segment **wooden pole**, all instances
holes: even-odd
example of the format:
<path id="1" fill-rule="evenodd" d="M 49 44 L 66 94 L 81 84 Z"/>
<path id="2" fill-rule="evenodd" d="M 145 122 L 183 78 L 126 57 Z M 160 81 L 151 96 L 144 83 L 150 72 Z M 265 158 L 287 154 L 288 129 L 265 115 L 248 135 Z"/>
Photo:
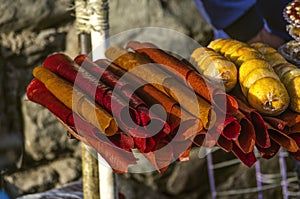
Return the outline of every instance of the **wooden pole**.
<path id="1" fill-rule="evenodd" d="M 87 148 L 88 146 L 82 143 L 82 171 L 83 191 L 84 199 L 99 199 L 99 184 L 98 165 L 98 161 Z M 91 49 L 91 45 L 90 30 L 89 20 L 88 16 L 86 12 L 86 4 L 87 4 L 85 0 L 75 0 L 75 5 L 76 27 L 79 35 L 79 41 L 80 45 L 81 53 L 86 54 L 90 53 Z"/>
<path id="2" fill-rule="evenodd" d="M 88 0 L 87 10 L 89 15 L 90 22 L 91 28 L 91 34 L 92 54 L 92 58 L 94 61 L 101 58 L 105 57 L 104 53 L 109 44 L 108 38 L 109 34 L 108 12 L 109 14 L 108 0 Z M 109 164 L 105 164 L 102 158 L 98 153 L 99 184 L 100 198 L 105 199 L 118 199 L 118 195 L 117 186 L 116 176 L 112 169 L 107 165 Z"/>

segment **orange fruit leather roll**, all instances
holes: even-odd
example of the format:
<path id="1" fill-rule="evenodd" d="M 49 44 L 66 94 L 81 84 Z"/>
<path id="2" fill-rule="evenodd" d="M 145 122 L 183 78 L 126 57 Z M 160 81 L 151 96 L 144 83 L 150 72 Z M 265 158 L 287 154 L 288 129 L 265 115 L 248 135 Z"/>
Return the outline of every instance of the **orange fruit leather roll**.
<path id="1" fill-rule="evenodd" d="M 187 139 L 192 139 L 196 133 L 202 132 L 203 126 L 202 122 L 199 119 L 182 109 L 176 101 L 154 87 L 153 85 L 146 82 L 133 74 L 129 73 L 125 70 L 116 64 L 111 62 L 107 68 L 110 71 L 125 79 L 129 82 L 134 85 L 141 85 L 135 92 L 144 100 L 149 107 L 154 105 L 159 104 L 163 106 L 167 114 L 167 123 L 170 125 L 172 133 L 173 131 L 177 132 L 177 136 L 173 138 L 177 141 L 183 141 Z M 180 132 L 178 134 L 178 128 L 180 128 Z"/>
<path id="2" fill-rule="evenodd" d="M 289 110 L 286 110 L 285 112 L 278 116 L 278 118 L 279 118 L 286 122 L 288 127 L 292 127 L 297 124 L 300 123 L 300 114 L 297 113 Z"/>
<path id="3" fill-rule="evenodd" d="M 288 130 L 287 122 L 283 120 L 276 117 L 266 116 L 263 117 L 265 121 L 273 127 L 279 130 L 284 132 L 288 132 L 289 128 Z"/>
<path id="4" fill-rule="evenodd" d="M 297 132 L 293 132 L 288 135 L 293 139 L 294 139 L 298 146 L 300 146 L 300 135 L 299 131 Z M 296 160 L 300 161 L 300 148 L 295 152 L 289 152 L 291 156 L 295 158 Z"/>
<path id="5" fill-rule="evenodd" d="M 223 91 L 207 83 L 198 72 L 193 69 L 188 65 L 175 57 L 167 53 L 153 44 L 151 43 L 141 43 L 136 41 L 132 41 L 127 43 L 127 48 L 130 48 L 138 52 L 144 53 L 148 56 L 155 62 L 161 64 L 164 69 L 169 72 L 173 74 L 178 78 L 182 80 L 185 84 L 192 88 L 196 93 L 213 104 L 221 110 L 221 111 L 226 112 L 231 114 L 236 112 L 238 108 L 237 102 L 229 95 L 228 95 Z"/>
<path id="6" fill-rule="evenodd" d="M 151 62 L 151 60 L 144 56 L 138 53 L 129 52 L 121 47 L 114 46 L 107 49 L 106 52 L 106 56 L 111 59 L 115 63 L 126 70 L 135 75 L 141 78 L 145 81 L 151 84 L 159 90 L 173 98 L 176 101 L 187 111 L 193 115 L 201 120 L 204 128 L 208 129 L 210 125 L 214 124 L 216 119 L 216 115 L 211 106 L 207 101 L 197 95 L 189 88 L 182 84 L 171 75 L 162 70 L 157 64 Z"/>
<path id="7" fill-rule="evenodd" d="M 199 132 L 203 129 L 202 122 L 198 119 L 182 109 L 180 107 L 177 102 L 167 96 L 163 93 L 156 89 L 156 88 L 149 84 L 146 85 L 137 90 L 137 93 L 142 97 L 145 102 L 151 106 L 157 104 L 161 104 L 165 109 L 168 114 L 168 116 L 167 120 L 173 130 L 178 131 L 178 128 L 180 128 L 180 131 L 174 139 L 178 141 L 181 141 L 192 138 Z"/>
<path id="8" fill-rule="evenodd" d="M 96 127 L 107 136 L 111 136 L 117 133 L 118 129 L 118 125 L 111 115 L 108 113 L 98 105 L 94 103 L 87 98 L 85 94 L 74 88 L 70 83 L 56 75 L 47 69 L 41 66 L 39 66 L 33 69 L 33 75 L 42 82 L 51 93 L 64 104 L 69 108 L 73 110 L 74 112 L 82 117 Z"/>
<path id="9" fill-rule="evenodd" d="M 288 151 L 291 152 L 297 152 L 299 148 L 295 140 L 285 133 L 276 129 L 269 124 L 267 122 L 266 125 L 268 129 L 268 134 L 269 134 L 271 139 L 284 148 Z"/>

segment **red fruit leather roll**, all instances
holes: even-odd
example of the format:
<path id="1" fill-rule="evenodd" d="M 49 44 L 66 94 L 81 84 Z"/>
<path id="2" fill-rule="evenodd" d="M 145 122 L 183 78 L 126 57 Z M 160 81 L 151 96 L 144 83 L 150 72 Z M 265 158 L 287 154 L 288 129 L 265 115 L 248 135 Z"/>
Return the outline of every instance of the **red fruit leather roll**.
<path id="1" fill-rule="evenodd" d="M 95 136 L 99 138 L 100 134 L 103 137 L 97 128 L 89 124 L 74 113 L 61 102 L 45 87 L 43 83 L 36 79 L 33 79 L 27 88 L 27 93 L 28 99 L 41 105 L 45 107 L 64 123 L 68 126 L 75 130 L 79 130 L 79 131 L 88 133 L 91 136 Z M 123 149 L 128 150 L 132 149 L 134 145 L 132 138 L 124 133 L 119 131 L 118 134 L 108 137 L 112 142 Z M 115 139 L 118 138 L 118 141 Z"/>
<path id="2" fill-rule="evenodd" d="M 79 139 L 82 141 L 89 141 L 89 139 L 95 139 L 99 141 L 100 142 L 104 142 L 112 146 L 113 147 L 117 147 L 123 150 L 130 152 L 135 147 L 133 138 L 129 135 L 119 130 L 115 135 L 111 136 L 106 136 L 102 133 L 95 127 L 84 120 L 79 116 L 77 114 L 73 113 L 73 117 L 75 122 L 75 125 L 73 129 L 78 132 L 83 139 Z"/>
<path id="3" fill-rule="evenodd" d="M 146 132 L 152 132 L 154 129 L 148 129 L 148 126 L 145 126 L 149 123 L 156 123 L 153 125 L 161 126 L 165 126 L 153 137 L 155 138 L 149 137 L 145 137 L 145 135 L 137 134 L 133 133 L 136 146 L 142 153 L 146 153 L 154 150 L 156 145 L 158 141 L 157 137 L 161 138 L 168 135 L 172 130 L 166 122 L 162 121 L 159 117 L 152 113 L 152 117 L 150 122 L 149 111 L 147 105 L 135 94 L 131 88 L 131 82 L 128 82 L 118 76 L 107 70 L 105 70 L 111 63 L 106 60 L 96 60 L 97 65 L 89 59 L 84 55 L 80 55 L 75 58 L 75 62 L 79 64 L 87 70 L 92 74 L 98 79 L 100 79 L 108 85 L 117 89 L 122 93 L 124 97 L 130 99 L 130 105 L 134 107 L 138 111 L 140 116 L 144 122 Z"/>
<path id="4" fill-rule="evenodd" d="M 156 134 L 150 137 L 143 137 L 143 135 L 139 136 L 135 136 L 133 137 L 135 144 L 136 148 L 137 148 L 141 151 L 139 152 L 146 153 L 151 152 L 155 150 L 157 145 L 160 141 L 165 139 L 170 133 L 170 128 L 168 124 L 164 123 L 165 125 L 164 127 L 159 130 Z M 156 125 L 162 125 L 161 120 L 156 120 L 156 123 L 157 122 L 161 123 Z M 151 132 L 152 132 L 150 128 L 148 131 Z M 151 120 L 151 122 L 154 122 L 155 120 Z"/>
<path id="5" fill-rule="evenodd" d="M 126 73 L 126 78 L 123 80 L 128 82 L 125 84 L 134 85 L 143 85 L 135 91 L 138 95 L 149 107 L 154 105 L 159 104 L 163 106 L 167 114 L 167 122 L 171 128 L 170 132 L 178 132 L 178 128 L 180 129 L 180 133 L 177 133 L 175 139 L 178 141 L 182 141 L 194 136 L 196 134 L 201 131 L 203 127 L 201 121 L 184 110 L 180 108 L 177 102 L 166 95 L 162 92 L 157 89 L 150 84 L 148 84 L 136 76 L 129 73 L 114 63 L 110 63 L 109 66 L 108 65 L 107 70 L 121 77 Z M 95 62 L 100 66 L 103 64 L 102 60 L 98 61 Z M 107 60 L 105 63 L 105 67 L 107 66 L 106 63 L 109 63 Z M 157 116 L 161 115 L 160 113 L 156 113 Z"/>
<path id="6" fill-rule="evenodd" d="M 284 148 L 288 151 L 292 152 L 296 152 L 299 148 L 295 140 L 290 137 L 290 136 L 283 132 L 278 130 L 278 129 L 273 128 L 272 126 L 267 123 L 266 122 L 266 126 L 268 127 L 268 133 L 273 140 L 278 144 Z"/>
<path id="7" fill-rule="evenodd" d="M 200 144 L 203 145 L 205 147 L 209 148 L 213 147 L 217 145 L 218 146 L 223 150 L 227 152 L 230 152 L 232 149 L 232 139 L 229 139 L 224 136 L 217 130 L 216 126 L 214 126 L 206 133 L 205 134 L 204 140 L 202 142 L 202 137 L 198 138 L 198 135 L 196 138 L 200 139 L 199 141 L 197 140 L 194 141 L 194 144 L 195 142 L 197 146 Z M 198 145 L 197 141 L 198 142 L 201 141 Z"/>
<path id="8" fill-rule="evenodd" d="M 256 137 L 255 133 L 255 129 L 252 123 L 251 122 L 242 112 L 238 111 L 236 115 L 235 113 L 235 119 L 236 117 L 241 127 L 240 135 L 238 137 L 236 141 L 235 139 L 235 143 L 244 153 L 248 153 L 252 151 L 253 151 L 255 144 Z"/>
<path id="9" fill-rule="evenodd" d="M 77 115 L 73 113 L 74 119 L 76 122 L 76 128 L 73 129 L 78 132 L 81 138 L 80 140 L 86 144 L 94 148 L 105 160 L 112 168 L 116 173 L 126 173 L 128 170 L 128 166 L 132 164 L 137 164 L 136 159 L 131 151 L 135 146 L 133 138 L 129 135 L 128 135 L 121 131 L 118 132 L 112 136 L 107 137 L 96 128 L 87 122 L 83 120 Z M 71 132 L 73 136 L 77 132 L 72 132 Z"/>
<path id="10" fill-rule="evenodd" d="M 206 135 L 207 132 L 205 131 L 201 131 L 200 133 L 195 136 L 193 140 L 193 144 L 198 147 L 201 147 L 203 145 Z"/>
<path id="11" fill-rule="evenodd" d="M 298 133 L 300 132 L 300 123 L 298 123 L 288 129 L 287 133 L 289 134 Z"/>
<path id="12" fill-rule="evenodd" d="M 288 127 L 291 127 L 299 123 L 300 123 L 300 114 L 299 114 L 295 112 L 289 111 L 291 110 L 287 110 L 280 115 L 277 117 L 279 118 L 284 121 L 285 121 Z"/>
<path id="13" fill-rule="evenodd" d="M 232 149 L 232 140 L 227 138 L 221 134 L 220 133 L 217 129 L 216 126 L 213 126 L 209 131 L 204 134 L 205 136 L 206 137 L 202 137 L 200 133 L 199 135 L 197 135 L 195 141 L 194 139 L 194 144 L 196 144 L 196 146 L 203 146 L 209 148 L 213 147 L 217 145 L 218 146 L 223 150 L 227 152 L 230 152 Z M 200 135 L 200 138 L 199 136 Z"/>
<path id="14" fill-rule="evenodd" d="M 202 77 L 199 73 L 194 70 L 188 65 L 175 57 L 167 53 L 153 44 L 151 43 L 141 43 L 136 41 L 128 42 L 127 47 L 133 49 L 138 52 L 147 54 L 154 62 L 161 64 L 164 69 L 174 74 L 178 78 L 182 80 L 185 84 L 189 86 L 198 94 L 213 104 L 219 109 L 225 112 L 232 114 L 236 112 L 238 108 L 238 104 L 232 97 L 228 95 L 223 91 L 213 86 L 208 84 Z"/>
<path id="15" fill-rule="evenodd" d="M 115 89 L 118 89 L 118 93 L 123 97 L 126 99 L 129 99 L 130 106 L 132 106 L 139 114 L 141 123 L 144 126 L 148 124 L 150 120 L 149 114 L 149 110 L 147 106 L 142 100 L 142 99 L 135 94 L 131 87 L 130 83 L 125 81 L 122 79 L 117 75 L 110 71 L 106 70 L 107 67 L 111 64 L 108 60 L 102 59 L 93 62 L 85 55 L 82 54 L 77 56 L 74 60 L 76 63 L 85 69 L 90 73 L 97 79 L 99 79 L 107 85 Z"/>
<path id="16" fill-rule="evenodd" d="M 262 148 L 266 148 L 270 147 L 270 138 L 268 133 L 268 129 L 263 118 L 255 109 L 251 107 L 241 100 L 236 98 L 237 103 L 238 101 L 239 106 L 239 110 L 250 120 L 254 127 L 255 131 L 256 144 Z"/>
<path id="17" fill-rule="evenodd" d="M 81 132 L 85 132 L 92 136 L 100 137 L 104 138 L 105 136 L 101 134 L 98 129 L 82 119 L 76 114 L 72 112 L 72 110 L 68 108 L 61 102 L 45 87 L 43 83 L 38 80 L 39 79 L 34 78 L 30 83 L 27 88 L 27 95 L 29 100 L 39 104 L 45 107 L 64 123 L 69 126 L 73 129 L 80 130 Z M 132 138 L 120 131 L 114 136 L 107 137 L 116 145 L 123 149 L 128 150 L 132 149 L 134 145 Z"/>
<path id="18" fill-rule="evenodd" d="M 280 148 L 280 145 L 271 138 L 270 141 L 270 147 L 266 148 L 262 148 L 257 145 L 256 144 L 257 149 L 259 152 L 262 158 L 266 159 L 270 159 L 275 156 L 278 152 Z"/>
<path id="19" fill-rule="evenodd" d="M 91 133 L 96 129 L 95 127 L 91 128 L 91 125 L 83 125 L 83 121 L 78 123 L 82 124 L 75 127 L 74 116 L 76 117 L 76 114 L 71 112 L 73 111 L 67 107 L 54 96 L 45 86 L 42 82 L 35 78 L 34 78 L 27 87 L 27 96 L 29 100 L 39 104 L 43 106 L 56 116 L 56 117 L 66 128 L 67 126 L 72 133 L 73 131 L 73 135 L 76 139 L 83 140 L 84 138 L 76 133 L 74 129 L 79 129 L 83 131 Z M 77 121 L 81 121 L 81 120 L 78 116 Z"/>
<path id="20" fill-rule="evenodd" d="M 249 167 L 250 167 L 256 162 L 256 158 L 254 152 L 252 151 L 248 153 L 244 153 L 234 142 L 233 145 L 232 151 L 239 160 L 245 165 Z"/>
<path id="21" fill-rule="evenodd" d="M 263 117 L 265 121 L 273 127 L 279 130 L 284 132 L 288 132 L 287 122 L 283 120 L 276 117 L 266 116 Z"/>
<path id="22" fill-rule="evenodd" d="M 45 107 L 57 117 L 61 119 L 62 121 L 70 126 L 74 127 L 74 121 L 72 117 L 72 110 L 69 109 L 52 94 L 50 92 L 44 85 L 42 82 L 35 78 L 29 83 L 27 87 L 27 91 L 26 93 L 29 100 L 39 104 Z"/>
<path id="23" fill-rule="evenodd" d="M 216 130 L 217 132 L 222 135 L 227 139 L 229 140 L 233 140 L 237 139 L 240 134 L 241 128 L 241 127 L 237 119 L 231 115 L 226 114 L 226 116 L 225 117 L 218 117 L 216 123 L 215 122 Z M 223 113 L 219 113 L 218 116 L 219 116 Z M 224 118 L 224 121 L 220 121 L 223 119 Z"/>
<path id="24" fill-rule="evenodd" d="M 129 131 L 135 129 L 134 126 L 135 124 L 128 124 L 128 120 L 126 117 L 124 118 L 122 113 L 128 108 L 131 116 L 136 124 L 140 124 L 140 118 L 136 110 L 128 106 L 124 100 L 116 94 L 112 96 L 112 89 L 104 84 L 100 82 L 95 78 L 85 71 L 83 70 L 78 70 L 76 63 L 68 58 L 65 54 L 53 54 L 45 59 L 43 63 L 44 67 L 61 76 L 71 82 L 74 83 L 87 93 L 90 97 L 94 98 L 96 102 L 107 109 L 110 113 L 114 112 L 117 116 L 117 120 L 122 123 L 122 127 Z M 62 61 L 57 64 L 56 60 Z"/>
<path id="25" fill-rule="evenodd" d="M 131 164 L 136 163 L 135 157 L 130 152 L 134 145 L 132 138 L 120 131 L 116 134 L 112 136 L 108 137 L 104 136 L 102 133 L 98 132 L 99 130 L 82 119 L 74 113 L 61 102 L 45 87 L 43 83 L 36 79 L 33 79 L 30 83 L 27 88 L 27 93 L 28 99 L 45 107 L 55 115 L 58 119 L 68 130 L 73 136 L 91 146 L 101 146 L 103 147 L 94 148 L 102 155 L 113 168 L 119 168 L 120 164 L 122 165 L 121 171 L 127 171 L 128 165 Z M 123 160 L 122 164 L 119 162 Z M 115 165 L 119 167 L 113 167 Z M 112 142 L 110 144 L 109 140 Z"/>
<path id="26" fill-rule="evenodd" d="M 94 148 L 105 160 L 116 173 L 126 173 L 128 170 L 128 166 L 132 164 L 137 164 L 136 159 L 133 154 L 132 152 L 129 152 L 111 144 L 111 143 L 104 142 L 98 139 L 96 139 L 89 134 L 85 134 L 85 132 L 81 132 L 79 133 L 83 134 L 86 139 L 84 143 Z"/>
<path id="27" fill-rule="evenodd" d="M 226 152 L 228 152 L 232 151 L 233 145 L 233 141 L 228 139 L 221 135 L 220 135 L 218 140 L 217 142 L 217 146 L 218 146 Z"/>

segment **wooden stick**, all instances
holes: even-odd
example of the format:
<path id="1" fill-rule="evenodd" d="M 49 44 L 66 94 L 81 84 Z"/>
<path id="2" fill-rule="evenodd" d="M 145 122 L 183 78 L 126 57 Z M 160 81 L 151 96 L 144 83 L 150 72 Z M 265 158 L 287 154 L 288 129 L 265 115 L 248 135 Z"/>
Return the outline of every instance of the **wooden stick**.
<path id="1" fill-rule="evenodd" d="M 82 143 L 82 171 L 83 191 L 84 199 L 99 199 L 99 181 L 98 166 L 98 162 L 96 158 L 88 151 L 84 143 Z M 75 3 L 76 25 L 77 30 L 79 33 L 79 40 L 81 51 L 81 53 L 87 54 L 91 50 L 91 46 L 89 30 L 86 12 L 86 0 L 76 0 Z"/>
<path id="2" fill-rule="evenodd" d="M 87 10 L 88 10 L 90 14 L 89 16 L 91 28 L 91 35 L 92 53 L 92 57 L 93 61 L 98 60 L 96 59 L 104 58 L 104 53 L 108 45 L 109 45 L 107 41 L 109 28 L 108 27 L 108 0 L 88 0 Z M 118 199 L 118 194 L 115 174 L 111 168 L 101 162 L 102 157 L 98 153 L 98 159 L 99 179 L 100 181 L 99 186 L 100 194 L 100 198 L 104 199 Z"/>

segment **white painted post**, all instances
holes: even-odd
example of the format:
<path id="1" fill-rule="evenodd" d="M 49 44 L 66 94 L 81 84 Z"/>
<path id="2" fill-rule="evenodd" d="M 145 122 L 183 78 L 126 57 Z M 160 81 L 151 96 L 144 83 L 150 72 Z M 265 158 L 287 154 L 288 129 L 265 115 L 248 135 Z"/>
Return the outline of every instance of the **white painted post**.
<path id="1" fill-rule="evenodd" d="M 104 54 L 106 49 L 109 45 L 108 37 L 109 33 L 108 12 L 109 14 L 108 0 L 88 0 L 87 10 L 89 14 L 89 18 L 91 27 L 91 34 L 92 54 L 92 58 L 94 61 L 101 58 L 103 58 L 106 56 Z M 99 184 L 100 198 L 105 199 L 118 199 L 118 195 L 116 179 L 115 173 L 113 171 L 108 165 L 103 163 L 102 158 L 98 153 Z"/>

